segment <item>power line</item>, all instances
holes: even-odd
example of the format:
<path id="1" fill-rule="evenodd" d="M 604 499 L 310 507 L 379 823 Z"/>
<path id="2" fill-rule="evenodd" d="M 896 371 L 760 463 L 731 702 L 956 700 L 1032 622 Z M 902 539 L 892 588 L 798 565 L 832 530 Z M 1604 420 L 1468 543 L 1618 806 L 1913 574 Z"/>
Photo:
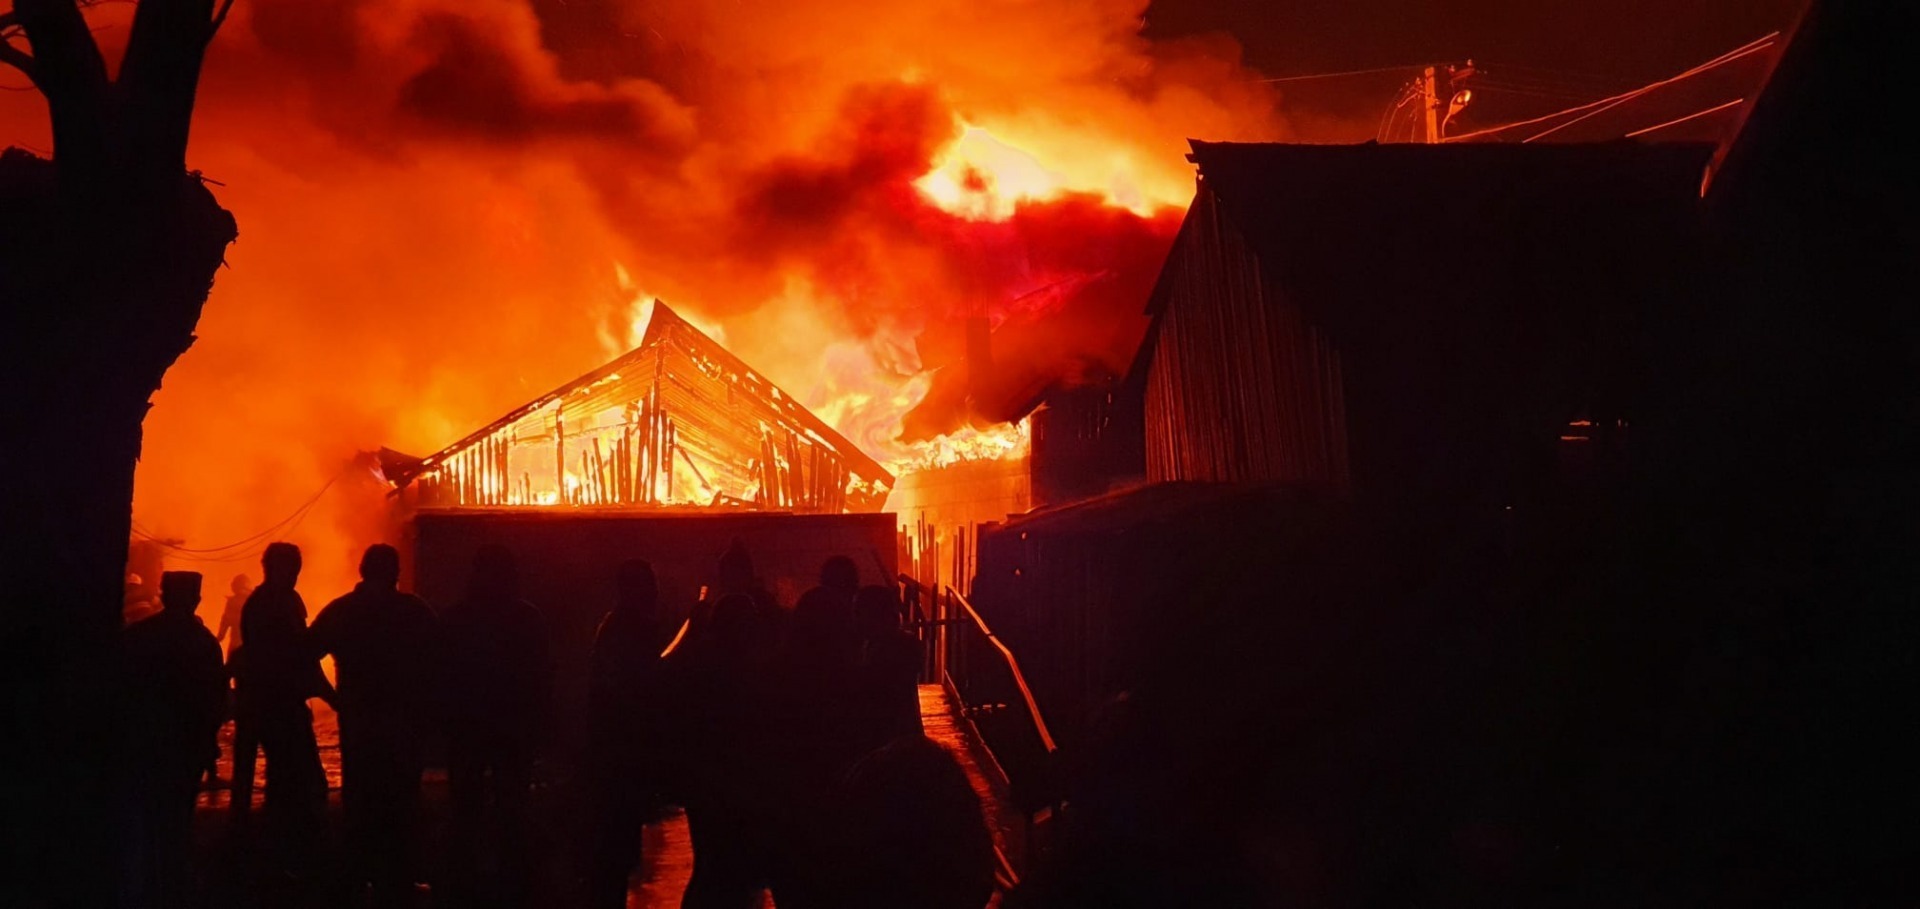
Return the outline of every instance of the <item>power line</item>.
<path id="1" fill-rule="evenodd" d="M 1632 138 L 1715 113 L 1743 103 L 1745 98 L 1737 98 L 1710 108 L 1625 134 L 1625 138 Z"/>
<path id="2" fill-rule="evenodd" d="M 1772 46 L 1780 33 L 1775 31 L 1686 71 L 1639 88 L 1541 116 L 1446 138 L 1442 141 L 1454 142 L 1501 132 L 1519 127 L 1539 124 L 1570 114 L 1590 112 L 1522 141 L 1530 142 L 1587 117 L 1643 95 L 1653 90 L 1679 81 Z"/>
<path id="3" fill-rule="evenodd" d="M 1388 110 L 1384 112 L 1376 132 L 1376 141 L 1383 142 L 1391 141 L 1389 134 L 1393 127 L 1393 118 L 1410 102 L 1419 97 L 1409 85 L 1403 89 L 1401 96 Z"/>
<path id="4" fill-rule="evenodd" d="M 1471 82 L 1471 89 L 1476 92 L 1489 92 L 1568 101 L 1584 102 L 1592 97 L 1592 93 L 1582 93 L 1521 85 L 1495 80 L 1489 80 L 1476 76 Z"/>
<path id="5" fill-rule="evenodd" d="M 1662 87 L 1771 47 L 1775 33 L 1730 52 L 1683 73 L 1627 93 L 1577 117 L 1521 141 L 1528 143 L 1590 118 Z"/>
<path id="6" fill-rule="evenodd" d="M 1284 77 L 1264 78 L 1252 81 L 1264 83 L 1280 83 L 1335 78 L 1419 69 L 1422 65 L 1402 65 L 1326 73 L 1307 74 Z"/>
<path id="7" fill-rule="evenodd" d="M 1599 89 L 1603 93 L 1617 92 L 1632 83 L 1616 75 L 1607 75 L 1582 71 L 1566 70 L 1490 61 L 1475 61 L 1484 73 L 1501 74 L 1508 73 L 1538 79 L 1546 79 L 1568 85 L 1579 83 L 1586 87 Z"/>
<path id="8" fill-rule="evenodd" d="M 223 561 L 218 556 L 259 543 L 269 536 L 298 525 L 310 510 L 331 487 L 352 468 L 350 464 L 331 478 L 316 492 L 286 517 L 261 531 L 231 543 L 215 547 L 193 548 L 176 545 L 158 537 L 135 521 L 132 526 L 138 536 L 184 558 L 203 556 L 200 561 Z"/>

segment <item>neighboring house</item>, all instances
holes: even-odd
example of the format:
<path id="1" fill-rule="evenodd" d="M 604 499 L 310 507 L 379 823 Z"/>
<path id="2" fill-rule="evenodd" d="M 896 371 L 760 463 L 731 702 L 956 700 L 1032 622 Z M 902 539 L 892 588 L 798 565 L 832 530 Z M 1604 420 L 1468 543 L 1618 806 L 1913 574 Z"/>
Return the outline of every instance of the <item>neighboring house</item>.
<path id="1" fill-rule="evenodd" d="M 1154 321 L 1134 372 L 1143 389 L 1146 478 L 1153 482 L 1185 480 L 1290 484 L 1353 493 L 1359 500 L 1394 507 L 1473 501 L 1503 508 L 1549 463 L 1569 422 L 1617 424 L 1630 419 L 1639 377 L 1633 367 L 1664 311 L 1685 303 L 1697 257 L 1698 188 L 1712 145 L 1597 145 L 1301 146 L 1194 142 L 1197 194 L 1148 307 Z"/>

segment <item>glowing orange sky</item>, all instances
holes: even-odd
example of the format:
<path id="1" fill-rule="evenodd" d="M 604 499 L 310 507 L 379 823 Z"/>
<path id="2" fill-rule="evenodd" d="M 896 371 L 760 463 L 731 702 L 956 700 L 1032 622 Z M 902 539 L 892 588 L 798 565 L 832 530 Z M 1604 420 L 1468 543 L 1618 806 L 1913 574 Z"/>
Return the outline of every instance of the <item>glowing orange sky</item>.
<path id="1" fill-rule="evenodd" d="M 548 47 L 528 0 L 241 0 L 210 58 L 190 157 L 241 225 L 189 351 L 154 398 L 134 507 L 141 526 L 203 546 L 245 537 L 284 517 L 356 454 L 383 445 L 425 454 L 626 347 L 636 300 L 655 294 L 723 336 L 727 345 L 870 449 L 887 445 L 912 391 L 922 330 L 968 312 L 987 312 L 1052 281 L 1106 270 L 1101 256 L 1134 259 L 1172 229 L 1192 184 L 1184 140 L 1285 138 L 1275 92 L 1238 65 L 1231 41 L 1149 42 L 1138 36 L 1145 3 L 907 2 L 598 2 L 619 37 L 590 48 Z M 331 493 L 289 537 L 307 547 L 314 597 L 344 589 L 359 548 L 381 531 L 378 491 L 368 484 Z M 0 140 L 46 149 L 45 109 L 31 92 L 0 92 Z M 1066 330 L 1060 357 L 1113 357 L 1100 333 Z M 94 11 L 105 44 L 124 31 L 127 11 L 112 3 Z M 1087 218 L 1083 202 L 1115 207 L 1112 217 Z"/>

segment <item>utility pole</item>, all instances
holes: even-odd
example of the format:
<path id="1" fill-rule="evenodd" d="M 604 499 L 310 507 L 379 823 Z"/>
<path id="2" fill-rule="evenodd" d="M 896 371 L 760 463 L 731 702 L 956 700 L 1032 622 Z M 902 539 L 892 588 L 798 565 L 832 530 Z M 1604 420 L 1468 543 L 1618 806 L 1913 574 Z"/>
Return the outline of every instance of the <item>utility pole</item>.
<path id="1" fill-rule="evenodd" d="M 1440 140 L 1439 99 L 1436 81 L 1436 67 L 1429 66 L 1424 69 L 1420 82 L 1422 97 L 1425 134 L 1424 141 L 1428 144 L 1438 144 Z"/>

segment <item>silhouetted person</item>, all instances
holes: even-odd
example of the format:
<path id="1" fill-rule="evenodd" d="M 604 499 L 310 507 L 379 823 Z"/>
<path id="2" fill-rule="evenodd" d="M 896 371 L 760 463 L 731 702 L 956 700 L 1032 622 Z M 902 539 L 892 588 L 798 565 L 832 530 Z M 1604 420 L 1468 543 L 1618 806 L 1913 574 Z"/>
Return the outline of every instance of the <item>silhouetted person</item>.
<path id="1" fill-rule="evenodd" d="M 162 612 L 125 629 L 122 636 L 126 688 L 128 781 L 130 785 L 131 904 L 138 906 L 183 906 L 190 901 L 191 829 L 199 778 L 210 757 L 218 754 L 218 732 L 226 705 L 226 678 L 217 641 L 194 614 L 200 600 L 201 575 L 191 572 L 165 572 L 161 579 Z"/>
<path id="2" fill-rule="evenodd" d="M 234 655 L 242 645 L 241 618 L 244 605 L 255 587 L 246 574 L 236 574 L 230 581 L 230 592 L 226 598 L 214 633 L 217 642 L 222 645 L 224 657 L 228 663 L 226 674 L 227 703 L 230 713 L 233 705 L 233 694 L 231 688 Z M 215 761 L 210 763 L 206 771 L 206 777 L 210 785 L 217 786 L 227 783 L 218 777 L 217 755 Z M 249 740 L 246 744 L 251 755 L 257 750 L 257 744 Z M 241 744 L 236 738 L 235 750 L 238 757 Z"/>
<path id="3" fill-rule="evenodd" d="M 288 859 L 299 861 L 321 833 L 326 799 L 326 780 L 319 759 L 308 699 L 331 697 L 332 691 L 321 670 L 307 627 L 307 608 L 295 587 L 302 565 L 300 550 L 290 543 L 271 543 L 262 555 L 263 581 L 249 596 L 242 609 L 241 624 L 244 646 L 235 654 L 236 750 L 232 796 L 235 815 L 244 818 L 250 804 L 254 762 L 253 741 L 263 750 L 267 765 L 265 810 L 270 831 Z"/>
<path id="4" fill-rule="evenodd" d="M 361 878 L 373 886 L 376 903 L 392 904 L 411 891 L 410 858 L 423 767 L 420 737 L 427 720 L 425 692 L 433 681 L 427 669 L 434 640 L 435 615 L 419 597 L 399 591 L 400 556 L 392 546 L 377 544 L 367 548 L 360 565 L 361 582 L 350 593 L 333 601 L 318 614 L 308 631 L 317 652 L 334 656 L 341 755 L 342 793 L 349 838 L 354 848 Z"/>
<path id="5" fill-rule="evenodd" d="M 855 661 L 854 712 L 863 751 L 871 750 L 902 736 L 920 735 L 922 731 L 918 683 L 923 656 L 921 642 L 898 626 L 902 608 L 895 588 L 885 586 L 862 587 L 854 599 L 854 624 L 858 645 Z"/>
<path id="6" fill-rule="evenodd" d="M 230 592 L 225 601 L 215 634 L 217 640 L 222 643 L 228 657 L 242 645 L 241 618 L 244 604 L 255 588 L 246 574 L 237 574 L 230 580 Z"/>
<path id="7" fill-rule="evenodd" d="M 715 582 L 697 611 L 710 611 L 713 603 L 730 594 L 741 594 L 750 598 L 756 609 L 754 627 L 769 638 L 758 645 L 769 649 L 776 645 L 785 623 L 785 613 L 757 574 L 748 551 L 742 542 L 735 538 L 720 559 Z"/>
<path id="8" fill-rule="evenodd" d="M 683 772 L 680 784 L 694 852 L 694 872 L 681 902 L 688 909 L 731 909 L 756 906 L 767 881 L 767 814 L 775 807 L 768 787 L 766 724 L 766 632 L 760 626 L 763 614 L 749 595 L 735 592 L 717 599 L 701 633 L 676 650 L 669 662 L 676 699 L 675 745 L 683 752 L 677 762 Z"/>
<path id="9" fill-rule="evenodd" d="M 858 572 L 849 558 L 833 557 L 822 566 L 821 584 L 801 596 L 788 620 L 787 633 L 773 670 L 775 708 L 769 722 L 782 758 L 776 772 L 779 809 L 771 816 L 778 827 L 770 838 L 778 847 L 773 856 L 774 894 L 778 905 L 806 907 L 831 905 L 816 885 L 818 864 L 832 857 L 809 848 L 818 837 L 808 819 L 822 816 L 829 809 L 837 781 L 868 746 L 860 731 L 856 667 L 858 644 L 853 625 L 853 600 L 858 588 Z"/>
<path id="10" fill-rule="evenodd" d="M 859 589 L 859 575 L 857 567 L 851 558 L 844 556 L 832 556 L 823 563 L 820 574 L 820 589 L 832 591 L 847 598 L 849 602 Z"/>
<path id="11" fill-rule="evenodd" d="M 863 758 L 850 772 L 842 791 L 842 816 L 850 837 L 843 847 L 847 874 L 835 882 L 831 905 L 853 909 L 981 909 L 992 896 L 995 864 L 992 840 L 978 798 L 961 766 L 946 749 L 922 735 L 903 737 Z"/>
<path id="12" fill-rule="evenodd" d="M 821 786 L 832 784 L 860 754 L 854 694 L 856 685 L 855 668 L 859 642 L 854 629 L 854 598 L 858 590 L 858 571 L 851 560 L 837 555 L 823 563 L 820 585 L 801 595 L 788 621 L 788 631 L 776 669 L 781 696 L 783 728 L 795 750 L 796 765 Z"/>
<path id="13" fill-rule="evenodd" d="M 628 876 L 640 860 L 640 843 L 644 825 L 662 803 L 665 692 L 663 650 L 669 641 L 660 617 L 658 584 L 651 564 L 635 558 L 622 563 L 617 574 L 615 607 L 601 620 L 594 638 L 589 677 L 589 743 L 587 761 L 594 817 L 592 850 L 587 884 L 590 906 L 625 907 Z"/>
<path id="14" fill-rule="evenodd" d="M 542 613 L 519 596 L 519 578 L 513 554 L 505 547 L 492 543 L 477 550 L 465 598 L 446 613 L 441 623 L 444 698 L 448 741 L 448 774 L 453 803 L 453 870 L 455 895 L 467 895 L 478 885 L 480 833 L 490 796 L 499 830 L 498 853 L 504 894 L 509 903 L 524 903 L 530 881 L 527 830 L 534 753 L 548 718 L 553 668 L 547 627 Z"/>

